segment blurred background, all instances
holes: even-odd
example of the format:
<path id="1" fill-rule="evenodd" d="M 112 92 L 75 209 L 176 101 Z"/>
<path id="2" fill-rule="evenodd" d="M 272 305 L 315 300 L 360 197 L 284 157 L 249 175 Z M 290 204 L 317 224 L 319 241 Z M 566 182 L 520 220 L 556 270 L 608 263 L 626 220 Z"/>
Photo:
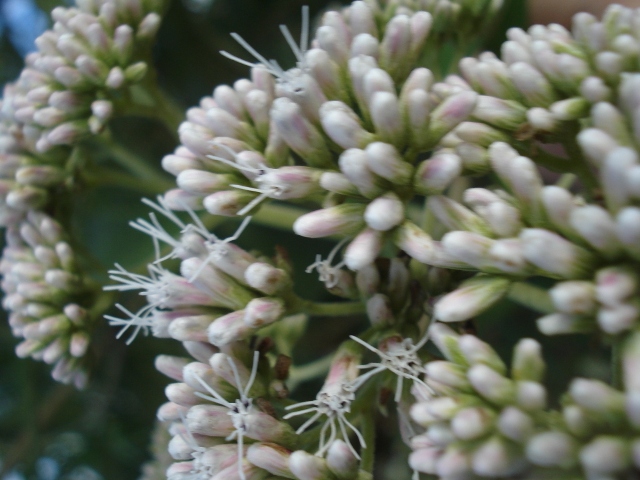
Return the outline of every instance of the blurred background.
<path id="1" fill-rule="evenodd" d="M 90 384 L 83 392 L 51 381 L 48 365 L 30 360 L 18 360 L 13 352 L 16 342 L 5 322 L 0 323 L 0 480 L 111 480 L 140 479 L 142 465 L 150 459 L 149 445 L 157 407 L 165 401 L 163 390 L 168 381 L 152 368 L 156 354 L 183 354 L 175 341 L 140 337 L 130 346 L 115 338 L 116 331 L 104 324 L 97 333 L 95 366 Z M 154 52 L 160 85 L 185 110 L 210 93 L 216 85 L 230 83 L 249 74 L 247 67 L 231 62 L 218 53 L 223 49 L 246 57 L 228 34 L 236 31 L 268 58 L 276 58 L 283 66 L 293 65 L 293 57 L 278 30 L 278 24 L 287 24 L 297 37 L 302 4 L 308 4 L 313 16 L 341 3 L 322 0 L 172 0 Z M 140 201 L 141 193 L 106 187 L 90 191 L 78 191 L 75 209 L 75 233 L 90 247 L 89 255 L 105 270 L 116 261 L 127 267 L 150 255 L 150 240 L 127 227 L 129 221 L 147 213 Z M 507 361 L 513 344 L 524 336 L 532 336 L 543 342 L 545 357 L 554 367 L 549 375 L 549 386 L 558 402 L 570 376 L 608 377 L 608 353 L 581 337 L 542 338 L 535 330 L 534 314 L 513 304 L 502 304 L 474 322 L 479 335 L 492 344 Z M 0 0 L 0 80 L 3 84 L 15 78 L 22 69 L 22 57 L 32 50 L 34 38 L 50 25 L 49 10 L 63 4 L 55 0 Z M 329 242 L 301 240 L 285 232 L 267 230 L 252 224 L 238 242 L 243 248 L 255 248 L 272 255 L 275 242 L 287 248 L 297 266 L 296 286 L 307 299 L 323 296 L 315 275 L 305 275 L 302 268 L 312 262 L 311 253 L 327 253 L 332 246 Z M 586 9 L 598 13 L 608 2 L 588 2 L 583 0 L 541 1 L 526 6 L 525 0 L 506 0 L 505 10 L 490 38 L 483 39 L 482 48 L 498 51 L 507 27 L 525 27 L 530 20 L 567 22 L 573 9 Z M 150 120 L 130 118 L 114 121 L 113 132 L 134 152 L 159 169 L 160 158 L 175 148 L 175 135 Z M 380 453 L 375 479 L 410 478 L 403 447 L 387 435 L 396 430 L 390 417 L 380 430 L 379 441 L 388 453 Z M 326 354 L 343 337 L 358 330 L 358 318 L 349 323 L 341 319 L 312 323 L 310 335 L 316 344 L 326 345 L 325 351 L 314 350 L 316 355 Z M 238 225 L 232 221 L 215 230 L 219 237 L 229 236 Z M 311 361 L 303 346 L 293 353 L 297 362 Z M 126 238 L 127 249 L 122 249 L 122 238 Z M 309 392 L 318 386 L 306 385 Z"/>

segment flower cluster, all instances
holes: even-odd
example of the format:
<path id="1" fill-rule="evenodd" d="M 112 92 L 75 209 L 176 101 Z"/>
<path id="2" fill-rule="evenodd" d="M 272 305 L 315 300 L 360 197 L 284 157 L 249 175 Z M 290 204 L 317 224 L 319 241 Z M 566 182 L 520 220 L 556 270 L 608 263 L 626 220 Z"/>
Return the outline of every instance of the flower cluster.
<path id="1" fill-rule="evenodd" d="M 79 271 L 73 249 L 68 243 L 61 225 L 42 213 L 31 211 L 23 221 L 7 229 L 7 246 L 3 249 L 0 270 L 3 276 L 2 287 L 4 295 L 3 306 L 9 313 L 9 323 L 14 335 L 24 339 L 16 348 L 16 354 L 20 357 L 30 356 L 54 365 L 52 375 L 56 380 L 74 384 L 79 388 L 84 386 L 87 380 L 87 351 L 89 344 L 89 336 L 95 324 L 95 318 L 86 310 L 92 306 L 92 288 Z"/>
<path id="2" fill-rule="evenodd" d="M 435 394 L 427 396 L 416 390 L 417 401 L 411 409 L 411 418 L 426 429 L 425 433 L 413 437 L 410 464 L 419 471 L 438 475 L 442 478 L 472 474 L 482 478 L 566 478 L 570 476 L 622 478 L 639 467 L 637 453 L 638 441 L 637 363 L 638 334 L 629 338 L 624 350 L 625 391 L 619 391 L 600 381 L 579 378 L 572 381 L 562 412 L 547 411 L 547 391 L 541 383 L 546 367 L 540 353 L 540 345 L 532 339 L 523 339 L 515 346 L 510 375 L 506 376 L 506 366 L 490 346 L 471 335 L 458 335 L 443 324 L 435 324 L 431 330 L 432 338 L 447 360 L 430 362 L 426 367 L 426 381 Z"/>

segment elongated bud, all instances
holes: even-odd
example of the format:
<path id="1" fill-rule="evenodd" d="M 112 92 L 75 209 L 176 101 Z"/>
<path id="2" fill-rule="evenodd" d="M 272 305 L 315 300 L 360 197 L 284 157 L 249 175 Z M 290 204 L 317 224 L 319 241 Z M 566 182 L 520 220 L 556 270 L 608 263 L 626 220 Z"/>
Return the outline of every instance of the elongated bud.
<path id="1" fill-rule="evenodd" d="M 355 477 L 357 473 L 359 465 L 358 459 L 354 456 L 349 447 L 344 441 L 339 439 L 334 441 L 328 449 L 326 459 L 327 465 L 334 475 L 340 480 L 348 480 Z"/>
<path id="2" fill-rule="evenodd" d="M 329 469 L 324 459 L 300 450 L 292 453 L 289 459 L 289 467 L 292 473 L 300 480 L 329 480 L 333 478 L 333 475 Z"/>
<path id="3" fill-rule="evenodd" d="M 578 278 L 588 275 L 595 261 L 592 254 L 578 246 L 549 231 L 541 229 L 524 229 L 520 235 L 526 259 L 537 267 L 565 278 Z"/>
<path id="4" fill-rule="evenodd" d="M 503 375 L 506 374 L 507 369 L 505 364 L 491 346 L 474 335 L 463 335 L 459 338 L 458 347 L 466 363 L 471 365 L 480 364 L 486 365 L 495 371 Z"/>
<path id="5" fill-rule="evenodd" d="M 431 119 L 429 127 L 428 137 L 431 145 L 434 145 L 455 127 L 469 117 L 475 108 L 478 96 L 473 92 L 461 92 L 450 97 L 443 101 L 444 102 L 435 108 L 431 115 Z"/>
<path id="6" fill-rule="evenodd" d="M 518 342 L 514 349 L 511 371 L 511 378 L 517 381 L 528 381 L 541 382 L 544 376 L 546 366 L 541 355 L 541 347 L 539 343 L 532 339 L 523 339 Z"/>
<path id="7" fill-rule="evenodd" d="M 534 431 L 535 425 L 533 419 L 528 415 L 515 407 L 507 407 L 501 412 L 497 422 L 497 426 L 500 432 L 508 438 L 517 442 L 518 443 L 523 443 Z"/>
<path id="8" fill-rule="evenodd" d="M 549 292 L 555 307 L 560 311 L 569 314 L 592 314 L 596 308 L 596 290 L 595 286 L 592 282 L 582 281 L 569 281 L 557 283 Z"/>
<path id="9" fill-rule="evenodd" d="M 289 467 L 289 459 L 291 452 L 277 444 L 269 443 L 257 443 L 250 446 L 247 452 L 247 459 L 253 464 L 267 471 L 273 475 L 289 478 L 293 475 Z"/>
<path id="10" fill-rule="evenodd" d="M 438 153 L 428 160 L 421 163 L 414 178 L 414 185 L 419 192 L 423 194 L 440 194 L 462 173 L 462 162 L 459 156 L 446 150 Z"/>
<path id="11" fill-rule="evenodd" d="M 593 322 L 590 321 L 581 316 L 564 313 L 554 313 L 542 317 L 537 320 L 537 327 L 544 335 L 553 335 L 590 332 L 589 331 L 593 330 Z"/>
<path id="12" fill-rule="evenodd" d="M 336 101 L 331 101 L 323 104 L 320 110 L 320 120 L 325 131 L 330 138 L 344 149 L 355 148 L 363 148 L 374 139 L 374 135 L 365 130 L 361 124 L 359 117 L 348 106 L 342 102 Z"/>
<path id="13" fill-rule="evenodd" d="M 383 246 L 383 235 L 380 231 L 370 228 L 361 231 L 350 243 L 345 250 L 343 257 L 346 264 L 349 269 L 354 271 L 358 271 L 373 263 L 378 256 Z"/>
<path id="14" fill-rule="evenodd" d="M 507 292 L 511 282 L 505 278 L 489 276 L 477 276 L 472 279 L 465 282 L 456 290 L 444 296 L 436 303 L 434 313 L 435 318 L 445 322 L 454 322 L 466 320 L 484 311 L 503 297 Z"/>
<path id="15" fill-rule="evenodd" d="M 394 240 L 397 246 L 406 252 L 406 253 L 420 262 L 430 265 L 443 267 L 458 266 L 464 266 L 464 263 L 447 254 L 439 243 L 435 241 L 425 232 L 416 225 L 409 221 L 406 221 L 396 230 Z"/>
<path id="16" fill-rule="evenodd" d="M 522 456 L 519 449 L 499 436 L 494 436 L 481 445 L 474 453 L 472 463 L 474 472 L 479 475 L 490 477 L 505 477 L 516 474 L 525 470 L 528 467 Z"/>
<path id="17" fill-rule="evenodd" d="M 302 236 L 310 238 L 318 238 L 338 234 L 349 234 L 360 229 L 362 225 L 362 216 L 364 212 L 364 207 L 360 205 L 349 204 L 345 204 L 334 207 L 319 210 L 303 215 L 296 220 L 293 227 L 295 233 Z"/>
<path id="18" fill-rule="evenodd" d="M 604 255 L 610 258 L 619 255 L 621 247 L 616 234 L 614 221 L 606 210 L 596 205 L 590 205 L 576 208 L 571 212 L 570 219 L 570 224 L 590 245 Z"/>
<path id="19" fill-rule="evenodd" d="M 365 151 L 356 148 L 347 150 L 340 155 L 339 161 L 340 169 L 351 183 L 366 197 L 373 198 L 382 194 L 385 190 L 383 181 L 373 173 L 369 166 L 369 157 Z"/>
<path id="20" fill-rule="evenodd" d="M 516 396 L 515 386 L 513 382 L 498 373 L 486 365 L 478 364 L 471 367 L 467 373 L 468 378 L 475 390 L 487 399 L 500 405 L 507 405 L 513 402 Z"/>

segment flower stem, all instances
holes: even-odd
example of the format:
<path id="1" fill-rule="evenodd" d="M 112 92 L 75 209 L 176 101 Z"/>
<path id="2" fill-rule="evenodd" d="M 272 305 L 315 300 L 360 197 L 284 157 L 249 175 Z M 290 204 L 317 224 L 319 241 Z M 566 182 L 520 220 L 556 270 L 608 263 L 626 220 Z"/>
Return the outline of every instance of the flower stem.
<path id="1" fill-rule="evenodd" d="M 318 359 L 314 361 L 301 366 L 294 366 L 290 368 L 288 382 L 289 391 L 294 391 L 300 384 L 306 381 L 314 379 L 326 373 L 330 366 L 334 356 L 334 352 Z"/>
<path id="2" fill-rule="evenodd" d="M 376 433 L 375 412 L 374 408 L 369 407 L 363 411 L 360 417 L 361 421 L 361 432 L 364 438 L 367 447 L 361 450 L 361 469 L 367 472 L 373 473 L 375 458 L 375 445 Z"/>
<path id="3" fill-rule="evenodd" d="M 163 193 L 173 185 L 170 181 L 158 178 L 145 178 L 142 183 L 139 177 L 134 176 L 102 166 L 96 166 L 90 170 L 82 173 L 83 179 L 86 183 L 93 187 L 120 187 L 127 190 L 136 191 L 153 196 Z"/>
<path id="4" fill-rule="evenodd" d="M 542 313 L 550 313 L 555 310 L 552 303 L 548 292 L 539 287 L 523 282 L 517 282 L 512 284 L 507 296 L 510 300 Z"/>
<path id="5" fill-rule="evenodd" d="M 298 306 L 298 313 L 305 313 L 309 315 L 320 316 L 331 316 L 335 317 L 340 316 L 346 316 L 356 314 L 363 314 L 366 310 L 365 306 L 361 301 L 341 302 L 323 302 L 301 301 Z"/>

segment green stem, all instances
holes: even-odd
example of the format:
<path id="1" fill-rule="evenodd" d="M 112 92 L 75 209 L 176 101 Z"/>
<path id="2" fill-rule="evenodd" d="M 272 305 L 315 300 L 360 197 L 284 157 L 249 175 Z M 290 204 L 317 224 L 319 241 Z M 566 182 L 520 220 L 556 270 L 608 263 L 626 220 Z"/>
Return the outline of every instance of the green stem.
<path id="1" fill-rule="evenodd" d="M 298 217 L 310 211 L 308 210 L 280 203 L 263 203 L 259 210 L 252 216 L 252 222 L 265 226 L 291 232 L 293 224 Z"/>
<path id="2" fill-rule="evenodd" d="M 623 346 L 624 342 L 618 339 L 616 339 L 612 345 L 611 364 L 611 383 L 612 387 L 622 390 L 624 388 L 623 381 L 622 363 L 623 357 Z"/>
<path id="3" fill-rule="evenodd" d="M 365 313 L 366 309 L 365 305 L 361 301 L 341 302 L 314 302 L 301 300 L 297 307 L 297 313 L 303 313 L 316 316 L 345 316 Z"/>
<path id="4" fill-rule="evenodd" d="M 548 292 L 539 287 L 523 282 L 515 282 L 511 287 L 507 295 L 507 297 L 511 300 L 541 313 L 550 313 L 555 310 L 552 303 Z"/>
<path id="5" fill-rule="evenodd" d="M 361 449 L 361 469 L 367 472 L 373 473 L 375 458 L 375 443 L 376 435 L 375 408 L 370 407 L 363 411 L 360 417 L 361 421 L 361 432 L 365 440 L 366 448 Z"/>
<path id="6" fill-rule="evenodd" d="M 104 138 L 100 138 L 100 145 L 108 154 L 108 158 L 121 166 L 135 176 L 147 182 L 152 182 L 158 184 L 162 184 L 166 186 L 165 190 L 174 186 L 174 183 L 168 180 L 167 176 L 148 163 L 142 158 L 121 145 Z"/>
<path id="7" fill-rule="evenodd" d="M 174 185 L 173 182 L 158 178 L 145 178 L 143 183 L 139 177 L 134 176 L 102 166 L 97 166 L 88 171 L 82 172 L 83 179 L 90 187 L 120 187 L 128 190 L 137 191 L 148 195 L 155 196 L 165 192 Z"/>
<path id="8" fill-rule="evenodd" d="M 131 88 L 129 92 L 130 100 L 127 104 L 123 106 L 122 115 L 141 116 L 157 120 L 165 125 L 167 129 L 175 135 L 181 122 L 185 119 L 184 109 L 170 98 L 153 82 L 149 81 L 144 85 L 136 85 Z"/>
<path id="9" fill-rule="evenodd" d="M 295 366 L 291 367 L 289 373 L 288 386 L 290 391 L 294 390 L 301 384 L 305 382 L 316 378 L 328 371 L 334 356 L 333 351 L 332 353 L 307 364 L 300 366 Z"/>

